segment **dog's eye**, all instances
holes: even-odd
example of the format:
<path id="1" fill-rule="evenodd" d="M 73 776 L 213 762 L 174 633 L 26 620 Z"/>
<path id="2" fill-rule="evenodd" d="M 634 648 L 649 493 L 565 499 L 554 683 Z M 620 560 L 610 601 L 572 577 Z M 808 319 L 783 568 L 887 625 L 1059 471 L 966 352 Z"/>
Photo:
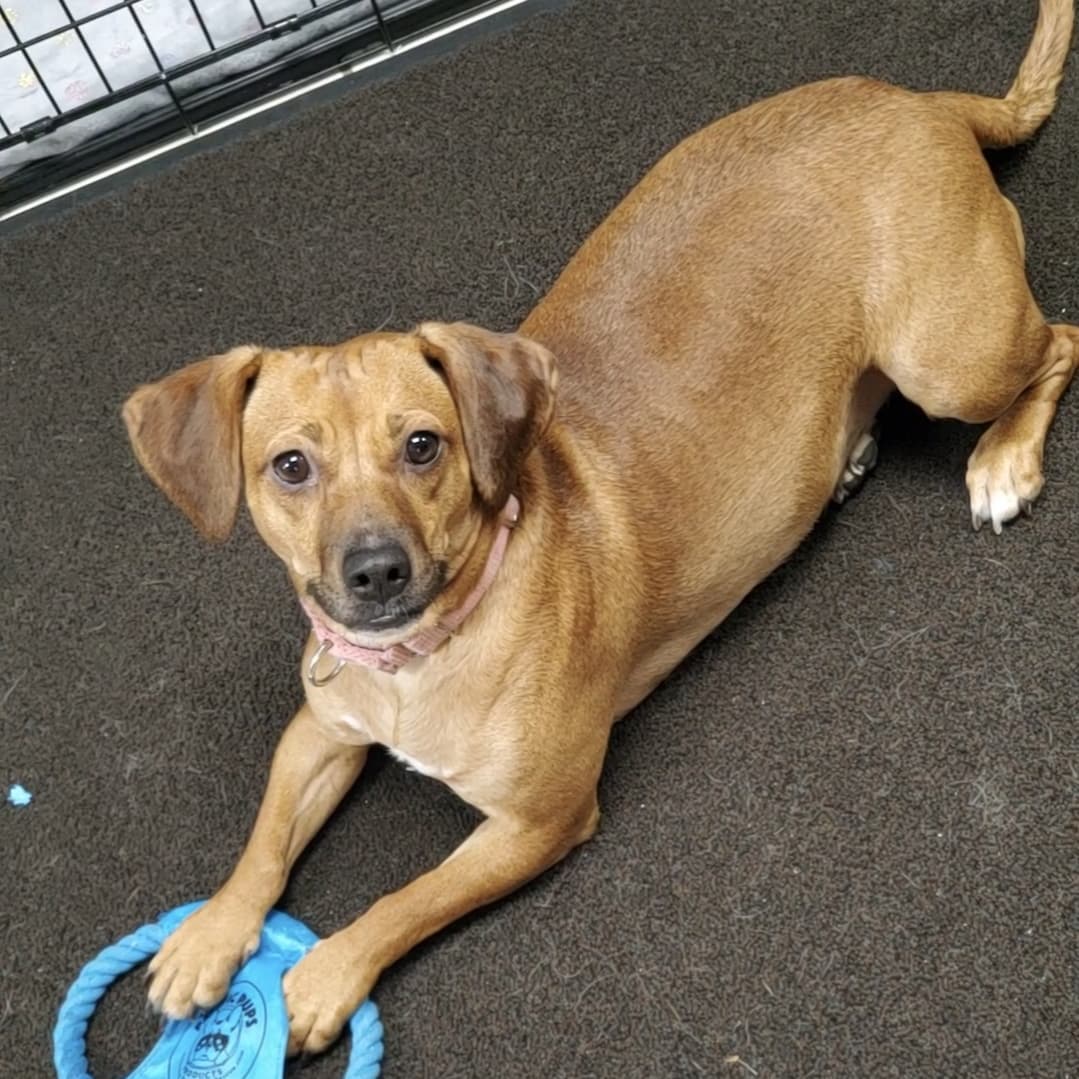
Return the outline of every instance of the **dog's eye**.
<path id="1" fill-rule="evenodd" d="M 405 454 L 406 458 L 410 464 L 420 466 L 431 464 L 438 456 L 441 445 L 440 439 L 435 433 L 427 431 L 418 431 L 410 435 L 406 443 Z"/>
<path id="2" fill-rule="evenodd" d="M 297 485 L 306 481 L 310 475 L 311 469 L 306 457 L 300 452 L 295 450 L 290 450 L 276 456 L 273 460 L 273 469 L 278 478 L 288 484 Z"/>

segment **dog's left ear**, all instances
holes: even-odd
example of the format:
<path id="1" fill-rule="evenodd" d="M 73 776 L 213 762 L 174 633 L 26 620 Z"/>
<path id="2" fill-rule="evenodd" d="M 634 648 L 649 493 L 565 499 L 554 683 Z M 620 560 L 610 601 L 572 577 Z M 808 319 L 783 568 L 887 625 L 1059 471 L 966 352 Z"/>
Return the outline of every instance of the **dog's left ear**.
<path id="1" fill-rule="evenodd" d="M 490 509 L 500 509 L 511 494 L 520 466 L 547 426 L 554 410 L 557 373 L 554 358 L 546 348 L 519 334 L 498 334 L 464 323 L 424 323 L 417 330 L 424 356 L 443 373 L 458 410 L 475 488 L 482 502 Z"/>
<path id="2" fill-rule="evenodd" d="M 252 346 L 242 346 L 222 355 L 198 361 L 154 383 L 141 386 L 124 402 L 123 416 L 137 459 L 155 483 L 189 518 L 203 536 L 214 541 L 225 540 L 233 527 L 242 490 L 241 419 L 246 392 L 261 364 L 261 352 Z"/>

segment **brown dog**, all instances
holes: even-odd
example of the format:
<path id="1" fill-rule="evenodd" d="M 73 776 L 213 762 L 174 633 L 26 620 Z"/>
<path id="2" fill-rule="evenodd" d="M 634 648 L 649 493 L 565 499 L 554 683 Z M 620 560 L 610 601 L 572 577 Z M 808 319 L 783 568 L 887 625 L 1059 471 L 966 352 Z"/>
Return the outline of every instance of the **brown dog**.
<path id="1" fill-rule="evenodd" d="M 365 335 L 338 346 L 280 351 L 242 346 L 135 391 L 124 411 L 136 454 L 152 477 L 210 539 L 228 535 L 243 491 L 260 534 L 284 562 L 314 624 L 305 659 L 307 701 L 284 733 L 250 841 L 234 873 L 214 898 L 175 933 L 152 963 L 151 1001 L 174 1017 L 217 1002 L 283 889 L 290 867 L 358 775 L 373 742 L 443 780 L 487 818 L 443 864 L 377 903 L 352 925 L 320 944 L 285 978 L 294 1050 L 325 1048 L 389 963 L 454 919 L 515 889 L 594 834 L 599 816 L 595 791 L 612 723 L 635 705 L 802 540 L 828 501 L 851 490 L 876 452 L 868 429 L 893 387 L 934 415 L 991 423 L 971 457 L 967 476 L 974 524 L 999 528 L 1039 496 L 1044 436 L 1079 357 L 1079 328 L 1046 325 L 1026 286 L 1019 217 L 995 185 L 979 147 L 1009 145 L 1029 137 L 1050 113 L 1070 42 L 1072 0 L 1043 0 L 1032 46 L 1004 100 L 951 93 L 916 94 L 864 79 L 829 80 L 771 98 L 708 127 L 667 155 L 591 237 L 517 334 L 499 335 L 466 325 L 422 325 L 414 333 Z"/>

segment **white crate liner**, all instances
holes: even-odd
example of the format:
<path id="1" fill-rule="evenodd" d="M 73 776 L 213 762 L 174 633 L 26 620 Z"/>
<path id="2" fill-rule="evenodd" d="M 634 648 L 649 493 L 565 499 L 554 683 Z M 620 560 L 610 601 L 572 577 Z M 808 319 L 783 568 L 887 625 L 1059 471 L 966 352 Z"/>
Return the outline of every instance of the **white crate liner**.
<path id="1" fill-rule="evenodd" d="M 62 112 L 107 96 L 108 91 L 86 49 L 90 50 L 114 90 L 119 90 L 159 71 L 132 12 L 123 9 L 83 24 L 76 33 L 58 0 L 0 0 L 20 42 L 49 33 L 47 40 L 0 59 L 0 115 L 12 133 L 56 112 L 34 72 L 34 66 Z M 161 63 L 167 68 L 213 52 L 192 5 L 196 5 L 215 48 L 234 43 L 262 29 L 250 0 L 140 0 L 132 6 Z M 34 140 L 0 151 L 0 177 L 33 160 L 64 152 L 102 132 L 118 128 L 135 117 L 171 104 L 167 89 L 158 86 Z M 341 26 L 361 24 L 374 18 L 370 0 L 356 2 L 297 31 L 246 49 L 182 79 L 181 89 L 185 93 L 257 67 Z M 311 0 L 259 0 L 258 9 L 267 24 L 312 10 Z M 80 19 L 116 5 L 117 0 L 66 0 L 73 19 Z M 0 52 L 18 44 L 0 20 Z M 330 0 L 316 0 L 317 7 Z"/>

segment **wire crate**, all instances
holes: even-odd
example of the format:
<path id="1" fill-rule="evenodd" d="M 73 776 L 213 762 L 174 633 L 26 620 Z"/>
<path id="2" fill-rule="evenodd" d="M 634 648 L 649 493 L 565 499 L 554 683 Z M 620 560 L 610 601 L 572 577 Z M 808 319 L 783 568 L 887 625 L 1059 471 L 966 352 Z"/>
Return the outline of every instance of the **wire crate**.
<path id="1" fill-rule="evenodd" d="M 423 37 L 451 30 L 526 0 L 0 0 L 0 221 L 73 186 L 151 152 L 163 151 L 263 107 L 270 107 L 313 86 L 328 73 L 343 73 L 390 56 Z"/>

